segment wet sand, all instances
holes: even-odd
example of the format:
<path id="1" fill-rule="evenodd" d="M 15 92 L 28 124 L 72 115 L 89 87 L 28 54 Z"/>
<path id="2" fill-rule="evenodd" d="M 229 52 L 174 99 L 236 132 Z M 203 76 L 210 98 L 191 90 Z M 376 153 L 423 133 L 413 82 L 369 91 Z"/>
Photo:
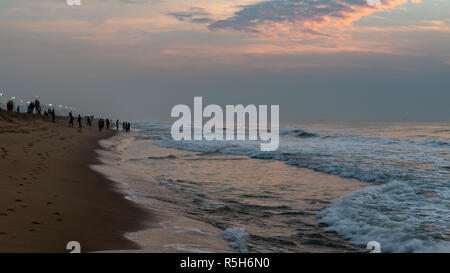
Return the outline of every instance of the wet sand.
<path id="1" fill-rule="evenodd" d="M 138 245 L 124 237 L 125 233 L 137 231 L 149 225 L 151 218 L 149 212 L 123 197 L 117 190 L 115 183 L 88 167 L 97 163 L 95 150 L 99 148 L 98 141 L 113 136 L 113 131 L 99 133 L 97 128 L 84 128 L 80 131 L 75 128 L 69 128 L 67 120 L 59 117 L 56 123 L 52 123 L 50 117 L 46 120 L 32 118 L 26 114 L 8 113 L 0 110 L 0 252 L 68 252 L 65 247 L 69 241 L 80 241 L 82 252 L 93 251 L 125 249 L 139 249 Z"/>

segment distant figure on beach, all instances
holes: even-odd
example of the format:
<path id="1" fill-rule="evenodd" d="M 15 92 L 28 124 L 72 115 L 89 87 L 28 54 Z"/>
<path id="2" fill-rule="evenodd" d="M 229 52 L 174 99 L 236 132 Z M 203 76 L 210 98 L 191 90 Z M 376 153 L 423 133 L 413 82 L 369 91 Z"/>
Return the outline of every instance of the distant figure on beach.
<path id="1" fill-rule="evenodd" d="M 81 116 L 79 113 L 77 121 L 78 123 L 79 129 L 83 128 L 82 127 L 82 121 Z"/>
<path id="2" fill-rule="evenodd" d="M 101 132 L 104 126 L 104 120 L 103 119 L 99 119 L 98 123 L 99 131 Z"/>
<path id="3" fill-rule="evenodd" d="M 108 131 L 110 128 L 110 120 L 108 119 L 106 119 L 106 127 Z"/>
<path id="4" fill-rule="evenodd" d="M 36 100 L 35 98 L 34 107 L 36 110 L 36 112 L 37 116 L 41 116 L 41 109 L 40 102 L 37 98 Z"/>
<path id="5" fill-rule="evenodd" d="M 40 109 L 40 101 L 37 99 L 35 99 L 34 106 L 36 109 L 36 111 L 39 107 Z"/>
<path id="6" fill-rule="evenodd" d="M 14 107 L 14 102 L 11 100 L 10 99 L 7 103 L 7 110 L 12 112 Z"/>
<path id="7" fill-rule="evenodd" d="M 71 111 L 70 113 L 69 111 L 69 127 L 73 128 L 74 118 Z"/>
<path id="8" fill-rule="evenodd" d="M 92 123 L 90 118 L 88 115 L 86 118 L 87 122 L 87 126 L 91 127 Z"/>
<path id="9" fill-rule="evenodd" d="M 52 109 L 51 113 L 50 113 L 52 117 L 52 122 L 55 123 L 55 111 L 56 110 Z"/>
<path id="10" fill-rule="evenodd" d="M 46 109 L 44 112 L 44 116 L 47 118 L 49 115 L 48 111 Z"/>
<path id="11" fill-rule="evenodd" d="M 128 121 L 126 124 L 126 132 L 130 132 L 131 128 L 131 125 Z"/>
<path id="12" fill-rule="evenodd" d="M 33 114 L 33 113 L 35 106 L 34 102 L 30 102 L 29 106 L 28 107 L 28 112 L 29 114 Z"/>
<path id="13" fill-rule="evenodd" d="M 18 114 L 19 112 L 20 114 L 20 105 L 18 105 L 16 110 Z"/>
<path id="14" fill-rule="evenodd" d="M 116 129 L 118 132 L 119 128 L 119 120 L 116 120 Z"/>
<path id="15" fill-rule="evenodd" d="M 126 129 L 126 125 L 125 120 L 122 124 L 122 130 L 125 131 Z"/>

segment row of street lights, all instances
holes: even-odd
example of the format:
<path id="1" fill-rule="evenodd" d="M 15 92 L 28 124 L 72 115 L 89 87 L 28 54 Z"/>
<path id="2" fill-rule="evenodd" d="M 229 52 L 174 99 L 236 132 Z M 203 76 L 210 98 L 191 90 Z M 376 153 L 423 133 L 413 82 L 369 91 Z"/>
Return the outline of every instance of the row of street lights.
<path id="1" fill-rule="evenodd" d="M 69 106 L 58 105 L 56 106 L 60 109 L 58 110 L 64 110 L 69 111 L 76 110 L 76 108 Z M 2 105 L 2 99 L 5 95 L 5 93 L 4 92 L 0 92 L 0 109 Z M 46 106 L 49 108 L 54 107 L 53 104 L 47 104 L 49 105 L 43 104 L 41 105 Z M 8 100 L 14 101 L 17 99 L 15 98 L 17 97 L 13 96 Z M 24 103 L 24 100 L 20 100 L 21 105 L 25 104 Z M 31 101 L 26 101 L 26 104 L 30 105 Z M 35 96 L 36 99 L 38 99 L 38 96 Z"/>

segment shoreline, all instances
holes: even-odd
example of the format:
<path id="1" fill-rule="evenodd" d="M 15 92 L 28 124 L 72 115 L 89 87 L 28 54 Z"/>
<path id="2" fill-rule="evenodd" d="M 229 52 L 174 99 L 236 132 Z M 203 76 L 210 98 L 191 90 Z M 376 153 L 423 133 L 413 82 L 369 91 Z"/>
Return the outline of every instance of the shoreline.
<path id="1" fill-rule="evenodd" d="M 133 250 L 120 250 L 111 252 L 132 253 L 236 253 L 236 250 L 229 246 L 227 241 L 223 237 L 223 232 L 220 228 L 195 218 L 187 212 L 185 207 L 179 206 L 174 200 L 177 196 L 161 187 L 149 176 L 144 176 L 128 164 L 132 160 L 127 152 L 132 136 L 125 134 L 119 134 L 110 138 L 101 140 L 99 145 L 103 148 L 97 151 L 99 156 L 99 164 L 92 165 L 91 168 L 114 182 L 120 191 L 126 198 L 152 212 L 152 222 L 145 228 L 138 231 L 126 233 L 125 237 L 139 245 L 141 249 Z M 158 170 L 152 168 L 151 173 L 157 176 Z M 159 152 L 155 151 L 155 156 Z"/>
<path id="2" fill-rule="evenodd" d="M 115 134 L 115 130 L 106 131 L 99 133 L 95 125 L 91 128 L 84 128 L 80 131 L 75 128 L 69 128 L 65 117 L 57 117 L 56 123 L 52 123 L 50 119 L 33 118 L 27 114 L 10 113 L 5 111 L 0 111 L 0 165 L 2 180 L 0 190 L 0 252 L 70 252 L 65 248 L 69 241 L 80 241 L 82 252 L 131 249 L 139 249 L 138 245 L 125 237 L 126 233 L 139 231 L 147 226 L 152 218 L 149 211 L 124 198 L 113 181 L 93 170 L 90 166 L 100 163 L 95 150 L 100 149 L 99 141 L 111 137 Z"/>
<path id="3" fill-rule="evenodd" d="M 157 225 L 137 232 L 127 234 L 126 237 L 140 244 L 143 248 L 138 252 L 191 252 L 352 252 L 362 252 L 362 248 L 351 244 L 333 232 L 326 232 L 314 216 L 340 197 L 361 189 L 368 184 L 352 179 L 346 179 L 305 169 L 287 165 L 283 162 L 274 160 L 263 160 L 240 156 L 225 154 L 195 152 L 159 147 L 153 144 L 153 137 L 128 139 L 127 135 L 118 135 L 110 139 L 101 141 L 100 164 L 94 168 L 116 182 L 128 199 L 133 200 L 156 214 Z M 256 198 L 255 193 L 265 190 L 274 192 L 292 183 L 304 191 L 296 193 L 295 204 L 276 199 L 266 198 Z M 246 185 L 260 185 L 252 193 L 236 192 L 242 183 Z M 267 176 L 256 170 L 267 170 Z M 252 217 L 254 225 L 245 220 Z M 216 195 L 216 191 L 227 195 Z M 288 207 L 288 211 L 277 211 Z"/>

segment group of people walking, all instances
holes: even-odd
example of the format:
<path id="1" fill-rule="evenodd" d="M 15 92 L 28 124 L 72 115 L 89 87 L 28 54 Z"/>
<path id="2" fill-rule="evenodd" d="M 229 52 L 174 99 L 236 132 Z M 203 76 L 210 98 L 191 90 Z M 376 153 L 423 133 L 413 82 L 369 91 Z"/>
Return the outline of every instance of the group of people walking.
<path id="1" fill-rule="evenodd" d="M 72 129 L 74 126 L 74 119 L 75 119 L 72 113 L 73 112 L 69 112 L 69 125 Z M 78 115 L 77 121 L 78 125 L 78 128 L 81 129 L 82 127 L 82 120 L 81 115 Z"/>
<path id="2" fill-rule="evenodd" d="M 131 126 L 132 125 L 128 122 L 123 122 L 122 125 L 122 130 L 128 132 L 130 132 Z M 118 131 L 119 129 L 119 123 L 118 119 L 116 123 L 117 129 Z"/>
<path id="3" fill-rule="evenodd" d="M 42 116 L 42 108 L 39 100 L 37 99 L 33 102 L 28 102 L 27 113 L 32 115 L 36 114 L 37 117 Z M 111 125 L 113 126 L 111 119 L 106 119 L 100 118 L 98 121 L 98 126 L 100 133 L 104 129 L 106 124 L 106 130 L 110 129 Z M 56 118 L 55 109 L 48 108 L 48 109 L 44 111 L 43 116 L 47 117 L 51 116 L 52 122 L 56 122 Z M 131 123 L 123 121 L 122 126 L 122 130 L 126 132 L 130 132 L 131 128 Z M 69 115 L 69 127 L 73 128 L 74 124 L 75 118 L 72 112 L 70 110 Z M 92 121 L 94 121 L 94 116 L 86 116 L 86 127 L 92 127 Z M 7 111 L 14 112 L 14 104 L 13 100 L 9 100 L 7 104 Z M 79 113 L 77 120 L 78 127 L 80 130 L 83 126 L 83 119 Z M 116 130 L 119 131 L 119 127 L 120 123 L 117 119 L 115 123 L 116 127 Z M 18 105 L 16 111 L 20 114 L 20 105 Z"/>
<path id="4" fill-rule="evenodd" d="M 43 115 L 42 114 L 42 109 L 40 103 L 40 102 L 37 98 L 34 102 L 30 102 L 28 106 L 27 112 L 32 115 L 35 110 L 37 112 L 35 113 L 39 116 Z M 18 112 L 20 112 L 20 106 L 18 106 L 17 111 Z M 48 116 L 48 113 L 47 114 Z"/>
<path id="5" fill-rule="evenodd" d="M 99 131 L 101 132 L 105 127 L 106 125 L 106 130 L 110 130 L 112 123 L 111 119 L 106 119 L 100 118 L 97 123 Z M 86 121 L 86 126 L 91 128 L 92 124 L 93 119 L 94 121 L 94 116 L 87 116 L 85 117 Z M 128 122 L 123 122 L 123 131 L 130 132 L 131 128 L 131 124 Z M 74 126 L 74 121 L 75 117 L 73 116 L 72 112 L 69 112 L 69 126 L 73 128 Z M 81 129 L 82 127 L 82 119 L 81 115 L 78 115 L 77 120 L 78 124 L 78 128 Z M 119 131 L 119 120 L 117 120 L 116 123 L 116 130 Z"/>
<path id="6" fill-rule="evenodd" d="M 42 108 L 39 100 L 37 98 L 36 100 L 28 103 L 27 112 L 28 114 L 32 115 L 36 114 L 37 118 L 43 115 L 46 117 L 52 116 L 52 121 L 55 122 L 56 118 L 55 109 L 48 108 L 47 111 L 46 109 L 42 115 Z M 10 99 L 7 103 L 6 108 L 7 111 L 12 112 L 14 111 L 14 101 Z M 20 113 L 21 111 L 21 105 L 18 105 L 15 112 Z"/>

